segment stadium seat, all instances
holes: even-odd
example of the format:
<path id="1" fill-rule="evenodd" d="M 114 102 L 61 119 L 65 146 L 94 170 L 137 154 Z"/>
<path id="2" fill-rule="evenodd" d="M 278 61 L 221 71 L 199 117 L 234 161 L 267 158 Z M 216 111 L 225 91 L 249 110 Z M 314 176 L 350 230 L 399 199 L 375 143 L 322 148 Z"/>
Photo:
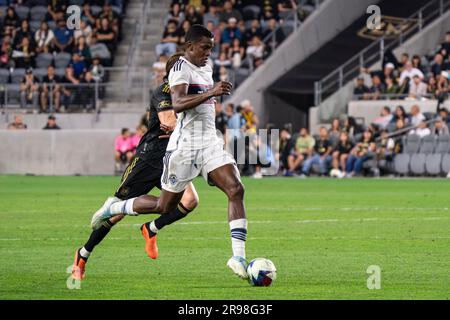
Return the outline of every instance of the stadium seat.
<path id="1" fill-rule="evenodd" d="M 114 6 L 111 6 L 112 10 L 118 14 L 120 17 L 121 13 L 122 15 L 121 8 L 117 6 L 112 5 Z"/>
<path id="2" fill-rule="evenodd" d="M 422 140 L 420 147 L 419 153 L 428 154 L 433 153 L 433 152 L 435 148 L 436 141 L 436 137 L 433 135 L 430 135 L 423 137 Z"/>
<path id="3" fill-rule="evenodd" d="M 408 174 L 409 172 L 410 155 L 405 153 L 403 153 L 395 156 L 394 161 L 394 169 L 397 174 Z"/>
<path id="4" fill-rule="evenodd" d="M 30 12 L 30 8 L 25 6 L 17 6 L 15 9 L 15 11 L 21 20 L 25 20 L 28 19 L 29 13 Z"/>
<path id="5" fill-rule="evenodd" d="M 23 68 L 15 68 L 11 74 L 11 83 L 15 84 L 19 84 L 23 78 L 25 74 L 25 69 Z"/>
<path id="6" fill-rule="evenodd" d="M 46 16 L 48 9 L 47 11 L 47 7 L 43 6 L 35 6 L 31 8 L 30 13 L 30 17 L 32 21 L 37 21 L 41 22 Z"/>
<path id="7" fill-rule="evenodd" d="M 29 23 L 30 28 L 32 32 L 33 32 L 37 31 L 40 27 L 41 21 L 39 21 L 31 20 Z"/>
<path id="8" fill-rule="evenodd" d="M 103 9 L 99 6 L 94 5 L 92 6 L 91 7 L 91 11 L 93 16 L 97 16 L 102 10 Z"/>
<path id="9" fill-rule="evenodd" d="M 259 6 L 255 5 L 248 5 L 243 8 L 243 16 L 244 20 L 249 20 L 256 19 L 259 17 L 261 10 L 261 9 Z"/>
<path id="10" fill-rule="evenodd" d="M 72 5 L 76 5 L 81 6 L 83 5 L 85 1 L 83 0 L 71 0 L 68 2 Z"/>
<path id="11" fill-rule="evenodd" d="M 40 81 L 42 82 L 43 77 L 47 75 L 47 69 L 45 68 L 37 68 L 39 69 L 35 69 L 33 73 L 39 80 Z"/>
<path id="12" fill-rule="evenodd" d="M 39 68 L 46 68 L 53 63 L 53 55 L 49 53 L 40 53 L 36 58 L 36 67 Z"/>
<path id="13" fill-rule="evenodd" d="M 235 79 L 236 85 L 241 84 L 250 74 L 251 73 L 249 69 L 242 68 L 238 68 L 235 75 Z"/>
<path id="14" fill-rule="evenodd" d="M 48 21 L 47 21 L 49 29 L 53 30 L 56 29 L 56 22 L 52 20 Z"/>
<path id="15" fill-rule="evenodd" d="M 55 66 L 57 68 L 65 68 L 69 63 L 71 59 L 71 55 L 69 53 L 63 52 L 61 52 L 54 56 Z"/>
<path id="16" fill-rule="evenodd" d="M 442 155 L 440 154 L 427 154 L 425 164 L 426 172 L 430 175 L 438 175 L 441 173 L 441 169 Z"/>
<path id="17" fill-rule="evenodd" d="M 8 102 L 11 102 L 13 100 L 15 100 L 17 102 L 19 102 L 20 96 L 20 85 L 15 83 L 11 84 L 8 84 L 6 85 L 7 89 L 7 98 Z"/>
<path id="18" fill-rule="evenodd" d="M 47 6 L 48 2 L 48 0 L 29 0 L 28 2 L 31 7 L 36 6 Z"/>
<path id="19" fill-rule="evenodd" d="M 450 151 L 450 135 L 440 135 L 442 136 L 438 136 L 437 145 L 436 143 L 435 153 L 441 153 L 439 154 L 449 153 Z"/>
<path id="20" fill-rule="evenodd" d="M 55 73 L 57 76 L 61 78 L 65 76 L 65 68 L 57 68 L 56 70 L 55 68 Z"/>
<path id="21" fill-rule="evenodd" d="M 423 114 L 425 117 L 427 121 L 432 119 L 435 115 L 435 113 L 431 112 L 424 112 Z"/>
<path id="22" fill-rule="evenodd" d="M 410 154 L 416 153 L 419 151 L 420 145 L 420 136 L 413 134 L 409 134 L 411 135 L 406 136 L 404 142 L 404 152 Z"/>
<path id="23" fill-rule="evenodd" d="M 2 84 L 6 84 L 10 81 L 9 80 L 10 75 L 9 70 L 5 69 L 0 69 L 0 83 Z"/>
<path id="24" fill-rule="evenodd" d="M 446 174 L 450 173 L 450 154 L 444 154 L 442 158 L 442 171 L 445 175 Z"/>
<path id="25" fill-rule="evenodd" d="M 425 168 L 426 154 L 420 153 L 415 153 L 417 154 L 413 154 L 411 157 L 410 163 L 411 173 L 418 175 L 423 175 L 425 172 Z"/>

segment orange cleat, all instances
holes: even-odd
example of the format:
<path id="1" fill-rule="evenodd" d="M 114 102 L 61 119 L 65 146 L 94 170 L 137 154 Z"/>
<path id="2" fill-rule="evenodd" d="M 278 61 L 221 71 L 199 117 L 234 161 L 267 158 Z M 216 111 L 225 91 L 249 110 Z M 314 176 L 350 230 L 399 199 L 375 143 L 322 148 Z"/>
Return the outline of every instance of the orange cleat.
<path id="1" fill-rule="evenodd" d="M 72 269 L 72 275 L 73 279 L 77 280 L 81 280 L 85 278 L 85 265 L 87 261 L 87 259 L 83 258 L 79 253 L 79 249 L 78 249 L 75 254 L 74 263 Z"/>
<path id="2" fill-rule="evenodd" d="M 148 223 L 141 225 L 141 231 L 146 243 L 145 248 L 145 250 L 148 256 L 152 259 L 156 259 L 158 256 L 158 249 L 156 239 L 157 241 L 157 235 L 154 235 L 150 236 L 150 232 L 149 228 Z"/>

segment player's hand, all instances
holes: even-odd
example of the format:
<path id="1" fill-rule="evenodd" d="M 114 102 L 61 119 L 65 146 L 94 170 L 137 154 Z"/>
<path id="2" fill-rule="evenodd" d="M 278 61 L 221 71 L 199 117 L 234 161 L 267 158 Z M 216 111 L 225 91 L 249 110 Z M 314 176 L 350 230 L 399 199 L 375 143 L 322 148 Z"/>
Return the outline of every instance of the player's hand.
<path id="1" fill-rule="evenodd" d="M 160 129 L 166 133 L 163 135 L 158 136 L 159 139 L 164 139 L 169 138 L 174 129 L 173 127 L 166 125 L 165 125 L 161 123 L 160 125 Z"/>
<path id="2" fill-rule="evenodd" d="M 232 85 L 230 82 L 224 81 L 220 81 L 216 83 L 212 89 L 212 92 L 214 96 L 231 95 Z"/>

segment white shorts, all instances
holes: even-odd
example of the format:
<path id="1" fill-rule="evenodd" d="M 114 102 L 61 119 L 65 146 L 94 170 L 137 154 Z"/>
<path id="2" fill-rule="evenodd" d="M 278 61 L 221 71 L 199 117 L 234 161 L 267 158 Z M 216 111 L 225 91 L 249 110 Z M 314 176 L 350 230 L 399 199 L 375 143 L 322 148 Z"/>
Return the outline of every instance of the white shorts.
<path id="1" fill-rule="evenodd" d="M 207 183 L 209 183 L 208 178 L 208 174 L 212 171 L 227 164 L 237 164 L 232 156 L 232 155 L 223 149 L 223 144 L 215 144 L 204 149 L 194 150 L 179 150 L 167 151 L 163 159 L 164 169 L 161 179 L 161 185 L 164 190 L 175 193 L 179 193 L 185 190 L 189 183 L 201 173 Z"/>

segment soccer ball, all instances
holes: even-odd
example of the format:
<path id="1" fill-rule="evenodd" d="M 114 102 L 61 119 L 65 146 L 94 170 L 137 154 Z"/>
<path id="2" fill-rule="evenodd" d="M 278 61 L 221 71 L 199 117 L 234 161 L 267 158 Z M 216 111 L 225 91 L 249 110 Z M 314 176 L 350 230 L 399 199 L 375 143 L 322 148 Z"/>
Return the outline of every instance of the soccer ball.
<path id="1" fill-rule="evenodd" d="M 338 169 L 332 169 L 330 172 L 330 177 L 338 178 L 342 178 L 344 177 L 344 173 Z"/>
<path id="2" fill-rule="evenodd" d="M 276 268 L 272 261 L 268 259 L 262 258 L 258 258 L 251 260 L 247 267 L 247 271 L 249 278 L 249 283 L 255 286 L 270 286 L 276 278 Z"/>

